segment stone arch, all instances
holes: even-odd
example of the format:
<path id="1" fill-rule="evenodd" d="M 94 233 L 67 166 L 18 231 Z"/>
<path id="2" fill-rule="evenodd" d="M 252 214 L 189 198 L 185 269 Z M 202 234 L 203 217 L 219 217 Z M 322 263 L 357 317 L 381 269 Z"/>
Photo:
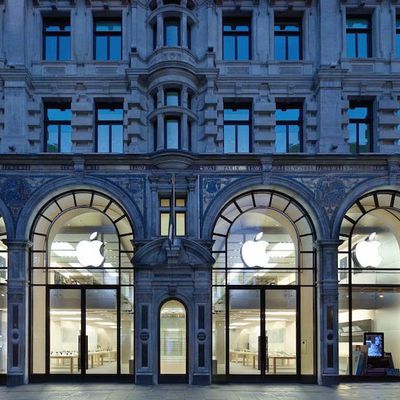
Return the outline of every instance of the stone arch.
<path id="1" fill-rule="evenodd" d="M 9 209 L 5 204 L 1 198 L 0 201 L 0 217 L 2 217 L 4 221 L 6 229 L 7 236 L 8 240 L 14 238 L 15 234 L 15 228 L 14 221 L 12 217 L 12 215 Z"/>

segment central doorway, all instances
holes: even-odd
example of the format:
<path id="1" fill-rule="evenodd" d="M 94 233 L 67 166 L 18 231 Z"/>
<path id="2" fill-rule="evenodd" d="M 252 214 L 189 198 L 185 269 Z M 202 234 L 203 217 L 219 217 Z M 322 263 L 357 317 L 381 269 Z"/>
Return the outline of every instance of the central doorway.
<path id="1" fill-rule="evenodd" d="M 298 290 L 291 288 L 268 288 L 228 287 L 229 317 L 227 335 L 227 366 L 229 375 L 242 375 L 263 377 L 281 375 L 297 375 L 299 370 L 298 347 Z"/>
<path id="2" fill-rule="evenodd" d="M 120 374 L 119 332 L 120 328 L 119 320 L 120 310 L 118 288 L 97 288 L 89 287 L 71 288 L 59 287 L 57 288 L 49 288 L 50 311 L 48 315 L 48 331 L 50 336 L 47 361 L 50 374 L 76 374 L 80 375 L 97 374 Z"/>
<path id="3" fill-rule="evenodd" d="M 160 310 L 159 323 L 159 383 L 188 383 L 188 366 L 187 313 L 185 307 L 179 300 L 171 299 L 163 303 Z"/>

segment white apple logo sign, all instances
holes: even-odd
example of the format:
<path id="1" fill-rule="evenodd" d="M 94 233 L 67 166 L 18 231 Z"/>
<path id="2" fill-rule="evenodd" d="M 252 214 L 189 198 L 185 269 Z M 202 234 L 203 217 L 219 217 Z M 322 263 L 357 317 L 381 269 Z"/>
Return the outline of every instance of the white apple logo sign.
<path id="1" fill-rule="evenodd" d="M 382 262 L 382 258 L 379 254 L 379 248 L 381 245 L 380 241 L 374 240 L 377 232 L 373 232 L 364 240 L 356 244 L 355 250 L 355 254 L 357 262 L 364 268 L 369 267 L 377 267 Z"/>
<path id="2" fill-rule="evenodd" d="M 84 240 L 79 242 L 76 248 L 76 253 L 79 263 L 84 267 L 92 266 L 95 267 L 99 267 L 103 263 L 105 258 L 101 252 L 103 245 L 103 241 L 95 240 L 97 236 L 97 232 L 93 232 L 90 237 L 90 241 Z"/>
<path id="3" fill-rule="evenodd" d="M 257 266 L 262 267 L 268 267 L 269 256 L 266 250 L 269 244 L 267 241 L 259 240 L 263 237 L 263 232 L 259 232 L 256 236 L 254 240 L 246 241 L 243 245 L 241 249 L 241 256 L 244 263 L 249 267 L 253 267 Z"/>

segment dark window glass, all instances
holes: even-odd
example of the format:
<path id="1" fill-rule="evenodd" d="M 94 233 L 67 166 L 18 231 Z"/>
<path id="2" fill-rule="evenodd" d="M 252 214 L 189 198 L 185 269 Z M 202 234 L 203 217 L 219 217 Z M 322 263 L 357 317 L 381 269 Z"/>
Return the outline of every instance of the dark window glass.
<path id="1" fill-rule="evenodd" d="M 70 18 L 45 18 L 43 21 L 43 59 L 47 61 L 66 61 L 71 59 L 71 33 Z"/>
<path id="2" fill-rule="evenodd" d="M 100 153 L 123 153 L 123 111 L 122 104 L 105 104 L 103 105 L 98 105 L 96 109 L 96 128 L 97 134 L 96 147 L 96 151 Z"/>
<path id="3" fill-rule="evenodd" d="M 368 102 L 350 101 L 350 106 L 348 112 L 349 121 L 348 130 L 349 137 L 348 142 L 350 146 L 350 152 L 354 154 L 360 153 L 371 152 L 372 150 L 372 103 Z"/>
<path id="4" fill-rule="evenodd" d="M 71 109 L 69 104 L 49 104 L 45 106 L 45 117 L 44 124 L 45 128 L 46 144 L 45 151 L 50 152 L 61 152 L 68 153 L 72 152 L 72 135 L 71 122 L 72 116 Z"/>
<path id="5" fill-rule="evenodd" d="M 180 46 L 180 20 L 175 18 L 169 18 L 164 20 L 164 46 L 168 46 L 171 47 L 176 46 Z"/>
<path id="6" fill-rule="evenodd" d="M 398 15 L 396 18 L 396 56 L 399 57 L 400 57 L 400 18 Z"/>
<path id="7" fill-rule="evenodd" d="M 169 89 L 165 91 L 165 105 L 170 106 L 179 106 L 180 104 L 180 94 L 179 90 L 175 89 Z"/>
<path id="8" fill-rule="evenodd" d="M 152 27 L 152 35 L 153 45 L 153 49 L 156 49 L 157 47 L 157 26 L 155 23 Z"/>
<path id="9" fill-rule="evenodd" d="M 177 118 L 166 118 L 165 121 L 165 127 L 164 138 L 165 148 L 168 149 L 179 149 L 180 147 L 180 120 Z"/>
<path id="10" fill-rule="evenodd" d="M 187 46 L 190 50 L 192 46 L 191 39 L 192 39 L 191 26 L 188 22 L 187 25 Z"/>
<path id="11" fill-rule="evenodd" d="M 240 61 L 250 60 L 251 56 L 250 49 L 250 40 L 251 38 L 250 19 L 241 19 L 225 18 L 223 24 L 223 59 L 229 61 L 235 60 Z"/>
<path id="12" fill-rule="evenodd" d="M 96 19 L 94 23 L 95 24 L 94 41 L 95 42 L 94 55 L 95 60 L 104 61 L 114 61 L 122 59 L 122 27 L 120 19 Z"/>
<path id="13" fill-rule="evenodd" d="M 274 34 L 275 60 L 300 60 L 302 57 L 302 26 L 301 19 L 286 19 L 279 18 L 275 19 Z"/>
<path id="14" fill-rule="evenodd" d="M 238 104 L 226 103 L 224 106 L 224 153 L 246 153 L 251 151 L 250 132 L 251 128 L 250 117 L 250 104 Z"/>
<path id="15" fill-rule="evenodd" d="M 175 197 L 175 208 L 172 207 L 172 201 L 171 197 L 166 196 L 160 198 L 159 208 L 160 214 L 160 219 L 159 223 L 161 236 L 169 236 L 170 230 L 174 228 L 176 236 L 186 236 L 186 198 L 182 197 Z M 174 227 L 171 226 L 171 220 L 170 215 L 175 214 Z"/>
<path id="16" fill-rule="evenodd" d="M 280 103 L 278 102 L 276 106 L 276 112 L 275 117 L 276 117 L 275 140 L 275 151 L 278 153 L 301 152 L 303 151 L 302 144 L 302 103 Z"/>
<path id="17" fill-rule="evenodd" d="M 372 56 L 371 35 L 371 21 L 370 17 L 366 16 L 359 17 L 353 16 L 347 16 L 346 38 L 347 56 L 351 58 L 367 58 Z"/>

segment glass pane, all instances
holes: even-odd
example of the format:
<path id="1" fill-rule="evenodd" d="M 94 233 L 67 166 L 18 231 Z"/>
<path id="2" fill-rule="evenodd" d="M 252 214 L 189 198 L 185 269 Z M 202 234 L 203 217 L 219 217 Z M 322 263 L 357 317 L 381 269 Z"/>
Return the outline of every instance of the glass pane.
<path id="1" fill-rule="evenodd" d="M 121 108 L 98 108 L 97 113 L 99 122 L 100 121 L 122 121 L 123 119 L 123 109 Z"/>
<path id="2" fill-rule="evenodd" d="M 72 130 L 70 125 L 61 125 L 60 130 L 61 128 L 61 135 L 60 152 L 65 152 L 67 153 L 72 152 Z"/>
<path id="3" fill-rule="evenodd" d="M 286 129 L 286 125 L 277 125 L 275 128 L 275 136 L 276 134 L 275 141 L 275 151 L 278 153 L 285 153 L 287 150 Z"/>
<path id="4" fill-rule="evenodd" d="M 69 60 L 71 59 L 71 55 L 70 42 L 71 44 L 70 36 L 62 36 L 60 37 L 59 38 L 59 60 L 66 61 L 64 60 Z"/>
<path id="5" fill-rule="evenodd" d="M 186 230 L 185 213 L 177 212 L 176 215 L 176 236 L 183 236 L 186 234 Z"/>
<path id="6" fill-rule="evenodd" d="M 58 152 L 59 150 L 58 135 L 58 126 L 56 125 L 48 125 L 47 128 L 47 151 L 50 152 Z"/>
<path id="7" fill-rule="evenodd" d="M 224 120 L 227 121 L 249 121 L 249 115 L 250 113 L 249 108 L 234 108 L 236 109 L 230 108 L 224 108 Z"/>
<path id="8" fill-rule="evenodd" d="M 160 235 L 163 236 L 168 236 L 169 230 L 169 217 L 170 217 L 169 213 L 161 213 L 160 216 Z"/>
<path id="9" fill-rule="evenodd" d="M 238 152 L 248 152 L 250 151 L 249 134 L 249 127 L 245 125 L 239 125 L 238 127 L 237 125 L 238 139 Z"/>
<path id="10" fill-rule="evenodd" d="M 293 125 L 289 127 L 289 152 L 300 152 L 300 144 L 299 131 L 299 127 L 295 125 Z"/>
<path id="11" fill-rule="evenodd" d="M 350 373 L 349 368 L 349 340 L 350 336 L 349 319 L 349 298 L 348 287 L 343 286 L 339 288 L 339 314 L 338 318 L 339 328 L 338 336 L 339 340 L 339 375 L 347 375 Z M 347 274 L 343 273 L 343 280 L 345 275 Z"/>
<path id="12" fill-rule="evenodd" d="M 7 289 L 6 285 L 0 285 L 0 374 L 3 374 L 7 373 Z"/>
<path id="13" fill-rule="evenodd" d="M 110 129 L 108 125 L 98 125 L 97 130 L 98 134 L 97 143 L 97 148 L 98 152 L 108 152 L 110 151 L 109 144 L 109 129 Z"/>
<path id="14" fill-rule="evenodd" d="M 396 35 L 396 56 L 399 57 L 400 57 L 400 35 L 398 32 Z"/>
<path id="15" fill-rule="evenodd" d="M 260 294 L 259 290 L 231 290 L 229 301 L 229 366 L 230 374 L 252 374 L 261 375 L 260 362 L 260 337 L 261 333 L 260 322 Z"/>
<path id="16" fill-rule="evenodd" d="M 62 108 L 47 108 L 47 117 L 49 121 L 69 121 L 72 119 L 72 115 L 71 110 L 70 108 L 60 109 Z"/>
<path id="17" fill-rule="evenodd" d="M 250 58 L 250 54 L 249 37 L 247 36 L 238 36 L 237 39 L 237 49 L 238 53 L 237 56 L 237 60 L 249 60 Z"/>
<path id="18" fill-rule="evenodd" d="M 232 125 L 224 125 L 224 153 L 232 153 L 236 152 L 236 138 L 235 136 L 236 126 Z"/>
<path id="19" fill-rule="evenodd" d="M 120 355 L 121 361 L 121 373 L 133 375 L 134 373 L 134 291 L 133 287 L 121 287 L 121 323 L 120 327 L 121 333 Z"/>
<path id="20" fill-rule="evenodd" d="M 80 346 L 82 338 L 81 333 L 81 291 L 78 289 L 50 289 L 50 373 L 55 374 L 80 374 L 82 365 L 81 348 Z M 35 337 L 39 332 L 35 331 Z"/>
<path id="21" fill-rule="evenodd" d="M 369 125 L 365 124 L 359 124 L 359 152 L 369 152 L 370 150 L 369 129 Z"/>
<path id="22" fill-rule="evenodd" d="M 354 29 L 367 29 L 369 25 L 369 23 L 368 19 L 364 18 L 347 18 L 347 28 Z"/>
<path id="23" fill-rule="evenodd" d="M 277 121 L 299 121 L 300 119 L 300 109 L 298 108 L 291 108 L 283 107 L 282 105 L 278 105 L 276 110 L 276 114 L 275 116 Z"/>
<path id="24" fill-rule="evenodd" d="M 32 289 L 32 328 L 32 332 L 36 333 L 32 337 L 32 357 L 33 373 L 46 373 L 46 298 L 46 287 L 34 286 Z"/>
<path id="25" fill-rule="evenodd" d="M 109 42 L 110 40 L 110 60 L 120 60 L 122 59 L 121 52 L 121 46 L 122 40 L 120 36 L 111 36 Z"/>
<path id="26" fill-rule="evenodd" d="M 285 374 L 296 374 L 297 370 L 296 364 L 297 356 L 296 348 L 297 338 L 297 323 L 296 292 L 293 290 L 267 290 L 265 294 L 265 301 L 266 309 L 265 313 L 266 329 L 266 353 L 267 357 L 266 370 L 266 374 L 274 375 Z"/>
<path id="27" fill-rule="evenodd" d="M 356 56 L 356 35 L 353 33 L 347 33 L 346 36 L 346 47 L 347 57 L 351 58 L 355 58 Z"/>
<path id="28" fill-rule="evenodd" d="M 310 375 L 314 373 L 314 331 L 315 327 L 314 314 L 314 288 L 310 287 L 300 287 L 301 305 L 301 330 L 300 328 L 301 335 L 300 339 L 301 363 L 301 373 Z"/>
<path id="29" fill-rule="evenodd" d="M 357 57 L 362 58 L 366 58 L 369 56 L 368 51 L 368 35 L 366 34 L 358 34 L 357 37 Z"/>
<path id="30" fill-rule="evenodd" d="M 96 24 L 96 31 L 99 32 L 121 32 L 121 22 L 119 21 L 97 21 Z"/>
<path id="31" fill-rule="evenodd" d="M 279 61 L 280 60 L 286 60 L 286 38 L 283 36 L 275 36 L 274 42 L 275 60 Z"/>
<path id="32" fill-rule="evenodd" d="M 105 36 L 96 36 L 95 40 L 96 42 L 96 48 L 95 59 L 98 60 L 103 61 L 108 59 L 107 56 L 107 37 Z"/>
<path id="33" fill-rule="evenodd" d="M 179 302 L 175 300 L 170 300 L 163 305 L 160 311 L 160 374 L 186 374 L 186 362 L 187 358 L 186 337 L 186 311 L 183 305 Z"/>
<path id="34" fill-rule="evenodd" d="M 357 152 L 357 124 L 350 123 L 349 125 L 348 123 L 348 132 L 349 136 L 348 141 L 350 149 L 350 152 L 354 154 L 355 153 Z"/>
<path id="35" fill-rule="evenodd" d="M 123 126 L 121 125 L 114 125 L 111 127 L 112 133 L 112 141 L 111 145 L 112 147 L 111 151 L 114 153 L 122 153 L 123 151 Z"/>
<path id="36" fill-rule="evenodd" d="M 45 60 L 52 61 L 57 60 L 57 37 L 53 36 L 47 36 L 45 39 Z"/>
<path id="37" fill-rule="evenodd" d="M 289 36 L 288 39 L 288 52 L 289 52 L 288 56 L 288 60 L 299 60 L 300 58 L 300 38 L 297 36 Z"/>
<path id="38" fill-rule="evenodd" d="M 178 106 L 179 104 L 179 91 L 174 91 L 168 90 L 166 93 L 166 105 L 171 106 Z"/>
<path id="39" fill-rule="evenodd" d="M 223 41 L 224 41 L 223 50 L 223 54 L 224 60 L 230 61 L 235 60 L 235 38 L 232 36 L 224 36 Z"/>
<path id="40" fill-rule="evenodd" d="M 86 374 L 117 374 L 117 295 L 115 289 L 90 289 L 86 291 L 86 337 L 87 347 Z"/>
<path id="41" fill-rule="evenodd" d="M 165 41 L 165 45 L 168 46 L 179 46 L 179 22 L 171 22 L 165 21 L 165 36 L 166 34 Z"/>
<path id="42" fill-rule="evenodd" d="M 167 128 L 166 137 L 166 148 L 171 149 L 178 149 L 179 147 L 179 121 L 177 120 L 167 120 L 166 123 L 166 130 Z"/>

